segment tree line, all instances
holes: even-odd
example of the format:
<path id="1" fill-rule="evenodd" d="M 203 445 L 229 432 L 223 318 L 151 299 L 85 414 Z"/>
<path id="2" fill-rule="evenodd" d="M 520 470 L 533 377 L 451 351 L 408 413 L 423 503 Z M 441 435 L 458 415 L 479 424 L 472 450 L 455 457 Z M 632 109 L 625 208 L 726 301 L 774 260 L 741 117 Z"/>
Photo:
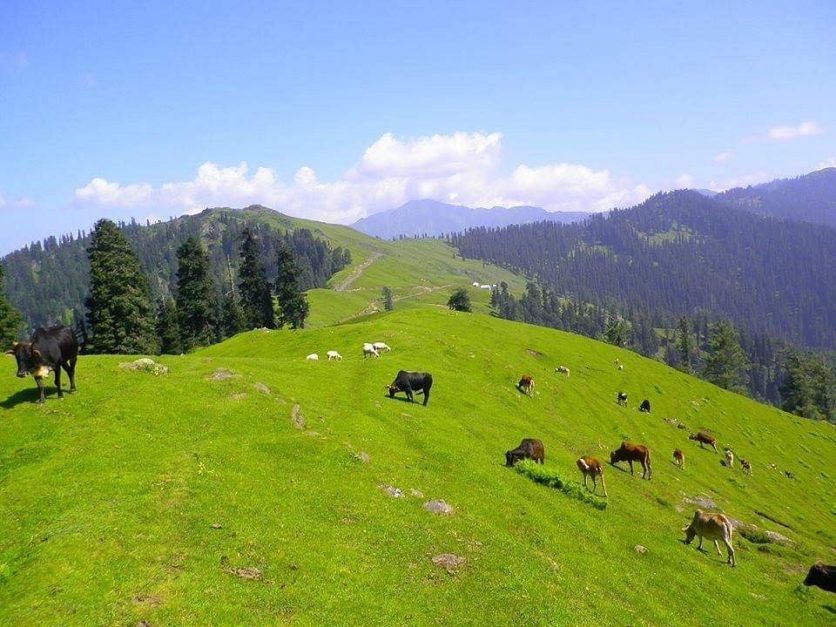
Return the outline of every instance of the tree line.
<path id="1" fill-rule="evenodd" d="M 258 328 L 302 328 L 308 313 L 308 305 L 300 283 L 300 269 L 289 247 L 280 243 L 276 248 L 276 279 L 271 285 L 261 258 L 264 245 L 248 226 L 242 230 L 238 255 L 240 259 L 237 281 L 231 270 L 231 262 L 226 264 L 227 276 L 220 291 L 212 276 L 210 259 L 207 249 L 197 237 L 189 236 L 176 250 L 176 290 L 174 295 L 162 298 L 154 305 L 148 276 L 143 272 L 137 254 L 121 228 L 105 218 L 96 223 L 87 251 L 90 268 L 90 293 L 85 301 L 86 317 L 77 321 L 78 332 L 82 337 L 86 353 L 175 354 L 220 341 L 242 331 Z"/>
<path id="2" fill-rule="evenodd" d="M 571 299 L 558 297 L 553 289 L 528 281 L 524 295 L 516 299 L 503 281 L 490 295 L 493 316 L 564 330 L 608 342 L 660 361 L 722 387 L 780 407 L 789 412 L 808 418 L 836 421 L 836 354 L 805 351 L 762 333 L 755 334 L 734 326 L 726 319 L 718 319 L 706 310 L 699 310 L 692 316 L 682 316 L 675 320 L 661 313 L 642 309 L 630 309 L 621 314 L 595 304 L 583 304 Z"/>

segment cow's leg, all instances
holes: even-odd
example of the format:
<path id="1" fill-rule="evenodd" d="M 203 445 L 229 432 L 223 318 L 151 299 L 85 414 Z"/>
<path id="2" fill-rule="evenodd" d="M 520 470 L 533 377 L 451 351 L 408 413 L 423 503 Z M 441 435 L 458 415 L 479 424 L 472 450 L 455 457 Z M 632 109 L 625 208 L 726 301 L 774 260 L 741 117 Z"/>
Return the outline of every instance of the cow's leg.
<path id="1" fill-rule="evenodd" d="M 699 539 L 698 550 L 702 551 L 703 536 L 701 535 L 700 534 Z"/>
<path id="2" fill-rule="evenodd" d="M 729 540 L 724 538 L 723 540 L 726 547 L 728 551 L 728 556 L 727 563 L 730 563 L 732 567 L 736 566 L 736 561 L 735 552 Z"/>
<path id="3" fill-rule="evenodd" d="M 43 404 L 45 400 L 45 390 L 43 381 L 43 377 L 35 377 L 35 381 L 39 391 L 39 400 L 36 402 L 39 404 Z"/>
<path id="4" fill-rule="evenodd" d="M 414 403 L 414 399 L 412 390 L 410 386 L 407 386 L 404 390 L 405 393 L 407 397 L 410 402 Z"/>
<path id="5" fill-rule="evenodd" d="M 76 388 L 74 380 L 75 366 L 76 362 L 75 358 L 69 362 L 64 362 L 63 367 L 67 374 L 70 382 L 70 392 L 75 392 Z"/>
<path id="6" fill-rule="evenodd" d="M 716 551 L 717 549 L 718 555 L 722 555 L 722 553 L 719 547 L 719 544 L 717 539 L 716 539 L 713 541 Z"/>
<path id="7" fill-rule="evenodd" d="M 426 387 L 423 390 L 424 398 L 423 402 L 423 406 L 425 406 L 428 404 L 430 389 Z"/>
<path id="8" fill-rule="evenodd" d="M 583 483 L 584 487 L 587 487 L 587 477 L 586 473 L 582 473 L 583 475 Z"/>
<path id="9" fill-rule="evenodd" d="M 56 364 L 55 371 L 55 385 L 57 389 L 58 398 L 63 400 L 63 393 L 61 387 L 60 379 L 61 371 L 61 364 Z"/>
<path id="10" fill-rule="evenodd" d="M 603 474 L 600 477 L 602 484 L 603 491 L 604 497 L 606 497 L 608 498 L 605 482 Z"/>
<path id="11" fill-rule="evenodd" d="M 628 460 L 629 465 L 631 474 L 632 476 L 634 473 L 633 464 L 632 460 Z"/>

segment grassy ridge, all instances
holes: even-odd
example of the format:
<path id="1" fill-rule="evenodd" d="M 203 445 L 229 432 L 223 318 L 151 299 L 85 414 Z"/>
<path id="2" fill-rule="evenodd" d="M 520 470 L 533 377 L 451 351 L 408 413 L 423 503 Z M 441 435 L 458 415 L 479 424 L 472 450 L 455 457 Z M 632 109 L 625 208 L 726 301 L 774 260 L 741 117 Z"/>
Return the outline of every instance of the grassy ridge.
<path id="1" fill-rule="evenodd" d="M 734 624 L 825 624 L 833 619 L 822 591 L 797 588 L 815 557 L 828 558 L 835 543 L 833 505 L 836 440 L 832 427 L 791 417 L 614 347 L 556 331 L 434 308 L 399 311 L 335 327 L 293 332 L 247 333 L 189 356 L 162 359 L 172 370 L 162 377 L 119 371 L 116 357 L 83 357 L 79 367 L 79 394 L 36 408 L 32 382 L 0 377 L 0 479 L 0 624 L 122 624 L 144 619 L 153 624 L 355 623 L 361 613 L 371 624 L 562 624 L 589 623 L 692 624 L 719 621 Z M 540 437 L 546 446 L 546 469 L 580 480 L 573 461 L 582 453 L 605 457 L 625 437 L 651 446 L 654 480 L 646 482 L 607 465 L 608 508 L 601 512 L 503 467 L 504 452 L 525 437 Z M 709 496 L 730 516 L 791 537 L 793 546 L 754 543 L 735 535 L 739 567 L 731 570 L 718 555 L 682 545 L 680 530 L 695 509 L 684 497 Z M 753 477 L 720 466 L 720 456 L 700 449 L 662 418 L 674 416 L 694 429 L 706 428 L 754 464 Z M 400 368 L 431 371 L 436 381 L 428 407 L 388 399 L 382 390 Z M 452 552 L 468 560 L 452 574 L 433 565 L 431 556 Z M 378 360 L 361 359 L 361 343 L 384 340 L 394 348 Z M 535 398 L 520 395 L 513 386 L 523 371 L 538 380 Z M 304 362 L 304 355 L 333 349 L 343 353 L 343 362 Z M 442 498 L 456 509 L 450 517 L 427 512 L 421 505 Z M 686 469 L 674 468 L 669 454 L 676 445 L 686 450 Z M 622 388 L 630 393 L 630 408 L 617 407 L 614 394 Z M 640 414 L 635 407 L 643 397 L 652 400 L 653 414 Z M 261 579 L 241 579 L 240 568 L 259 568 Z M 572 369 L 569 380 L 553 373 L 557 363 Z M 381 485 L 400 487 L 403 498 L 387 496 Z M 296 404 L 305 424 L 300 430 L 290 418 Z M 233 371 L 232 378 L 213 380 L 219 367 Z M 623 372 L 611 367 L 616 356 L 626 365 Z M 632 550 L 637 543 L 649 548 L 644 556 Z"/>

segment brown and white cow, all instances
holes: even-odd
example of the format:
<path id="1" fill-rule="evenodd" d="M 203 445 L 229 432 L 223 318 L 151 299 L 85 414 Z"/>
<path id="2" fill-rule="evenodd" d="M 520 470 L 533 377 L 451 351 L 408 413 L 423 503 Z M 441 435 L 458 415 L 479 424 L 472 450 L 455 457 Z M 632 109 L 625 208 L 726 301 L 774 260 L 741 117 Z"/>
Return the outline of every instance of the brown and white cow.
<path id="1" fill-rule="evenodd" d="M 528 394 L 529 396 L 533 395 L 535 386 L 533 377 L 529 375 L 523 375 L 519 381 L 517 385 L 518 389 L 522 392 Z"/>
<path id="2" fill-rule="evenodd" d="M 623 441 L 618 449 L 611 452 L 610 459 L 610 463 L 614 465 L 615 463 L 625 461 L 629 463 L 631 475 L 634 474 L 633 466 L 633 462 L 636 461 L 641 463 L 643 470 L 642 478 L 648 480 L 652 477 L 652 472 L 650 460 L 650 451 L 645 445 L 632 443 Z"/>
<path id="3" fill-rule="evenodd" d="M 690 524 L 682 528 L 686 535 L 685 543 L 690 544 L 696 536 L 699 536 L 698 550 L 702 550 L 703 537 L 713 541 L 718 554 L 722 555 L 717 540 L 722 540 L 728 551 L 728 561 L 733 568 L 736 564 L 735 553 L 732 542 L 733 525 L 725 515 L 717 513 L 706 513 L 701 510 L 696 510 Z"/>
<path id="4" fill-rule="evenodd" d="M 751 475 L 752 473 L 751 463 L 747 460 L 740 458 L 740 464 L 742 469 L 746 474 Z"/>
<path id="5" fill-rule="evenodd" d="M 684 452 L 678 448 L 673 451 L 673 455 L 674 461 L 680 468 L 684 468 L 685 459 Z"/>
<path id="6" fill-rule="evenodd" d="M 587 477 L 591 476 L 593 480 L 593 494 L 597 489 L 597 481 L 600 476 L 604 496 L 608 497 L 603 473 L 604 471 L 603 467 L 599 460 L 590 456 L 583 456 L 577 460 L 576 464 L 583 475 L 584 485 L 587 488 Z"/>

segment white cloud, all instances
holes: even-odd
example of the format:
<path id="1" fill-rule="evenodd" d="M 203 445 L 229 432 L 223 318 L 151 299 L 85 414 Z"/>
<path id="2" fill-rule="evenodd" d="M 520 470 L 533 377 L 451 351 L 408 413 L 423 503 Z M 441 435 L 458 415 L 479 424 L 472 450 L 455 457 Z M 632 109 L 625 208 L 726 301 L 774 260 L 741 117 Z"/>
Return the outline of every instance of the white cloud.
<path id="1" fill-rule="evenodd" d="M 693 187 L 694 182 L 694 178 L 691 174 L 683 173 L 676 180 L 676 189 L 684 189 Z"/>
<path id="2" fill-rule="evenodd" d="M 0 208 L 11 209 L 28 209 L 35 206 L 34 200 L 28 197 L 22 197 L 15 199 L 7 199 L 0 193 Z"/>
<path id="3" fill-rule="evenodd" d="M 826 159 L 816 166 L 818 170 L 827 168 L 831 168 L 836 167 L 836 156 L 833 156 Z"/>
<path id="4" fill-rule="evenodd" d="M 719 163 L 724 163 L 728 161 L 734 157 L 734 151 L 724 151 L 714 156 L 714 162 Z"/>
<path id="5" fill-rule="evenodd" d="M 814 136 L 824 133 L 824 129 L 814 122 L 803 122 L 796 126 L 780 126 L 771 128 L 768 132 L 768 139 L 783 141 L 788 140 L 793 140 L 801 137 Z"/>
<path id="6" fill-rule="evenodd" d="M 626 178 L 614 178 L 608 170 L 594 170 L 584 165 L 565 163 L 538 166 L 518 165 L 507 177 L 497 173 L 501 159 L 502 137 L 499 133 L 457 133 L 402 140 L 387 132 L 367 148 L 355 166 L 333 181 L 321 181 L 312 167 L 302 166 L 296 172 L 291 183 L 282 182 L 272 169 L 260 166 L 253 173 L 245 161 L 236 166 L 223 166 L 210 162 L 202 164 L 193 180 L 166 183 L 155 188 L 146 183 L 123 185 L 97 177 L 75 192 L 76 202 L 94 205 L 125 207 L 146 207 L 155 211 L 168 208 L 191 213 L 213 206 L 241 206 L 262 204 L 290 214 L 331 222 L 348 222 L 401 204 L 412 199 L 427 198 L 475 206 L 533 204 L 552 210 L 603 210 L 637 203 L 651 195 L 651 189 Z"/>
<path id="7" fill-rule="evenodd" d="M 749 174 L 733 177 L 718 181 L 712 180 L 707 187 L 713 191 L 723 191 L 734 188 L 760 184 L 768 181 L 774 178 L 762 171 L 757 171 Z"/>

